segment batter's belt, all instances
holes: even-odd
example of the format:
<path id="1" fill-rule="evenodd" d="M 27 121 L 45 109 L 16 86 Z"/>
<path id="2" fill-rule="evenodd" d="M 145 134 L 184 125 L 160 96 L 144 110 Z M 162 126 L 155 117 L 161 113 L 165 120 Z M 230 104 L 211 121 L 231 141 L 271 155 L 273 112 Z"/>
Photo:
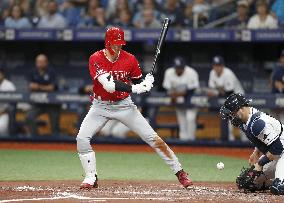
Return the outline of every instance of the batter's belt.
<path id="1" fill-rule="evenodd" d="M 100 103 L 107 104 L 111 104 L 116 105 L 114 104 L 119 104 L 125 100 L 129 98 L 131 97 L 129 96 L 127 97 L 116 101 L 106 100 L 101 99 L 101 97 L 99 96 L 96 97 L 94 94 L 94 101 Z"/>

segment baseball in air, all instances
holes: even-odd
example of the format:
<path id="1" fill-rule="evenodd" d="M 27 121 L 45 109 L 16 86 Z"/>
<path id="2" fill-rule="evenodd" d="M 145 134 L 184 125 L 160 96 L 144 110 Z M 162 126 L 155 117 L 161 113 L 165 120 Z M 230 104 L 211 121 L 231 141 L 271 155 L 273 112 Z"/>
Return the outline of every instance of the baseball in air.
<path id="1" fill-rule="evenodd" d="M 223 162 L 219 162 L 219 164 L 218 162 L 216 166 L 218 170 L 223 170 L 224 168 L 224 163 Z"/>

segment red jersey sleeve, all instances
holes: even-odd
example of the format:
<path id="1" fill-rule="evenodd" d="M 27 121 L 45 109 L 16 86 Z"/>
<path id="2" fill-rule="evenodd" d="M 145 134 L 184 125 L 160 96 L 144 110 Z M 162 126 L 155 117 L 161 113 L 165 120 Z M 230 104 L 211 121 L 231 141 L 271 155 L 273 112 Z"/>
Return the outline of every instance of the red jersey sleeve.
<path id="1" fill-rule="evenodd" d="M 139 64 L 136 58 L 133 56 L 131 60 L 132 62 L 132 70 L 130 74 L 130 78 L 133 79 L 138 79 L 142 77 L 142 72 L 140 68 Z"/>
<path id="2" fill-rule="evenodd" d="M 90 56 L 89 61 L 89 68 L 90 74 L 93 79 L 95 79 L 99 76 L 103 74 L 108 72 L 108 71 L 105 65 L 101 62 L 103 60 L 100 60 L 99 56 L 96 55 L 96 54 L 92 54 L 94 55 Z"/>

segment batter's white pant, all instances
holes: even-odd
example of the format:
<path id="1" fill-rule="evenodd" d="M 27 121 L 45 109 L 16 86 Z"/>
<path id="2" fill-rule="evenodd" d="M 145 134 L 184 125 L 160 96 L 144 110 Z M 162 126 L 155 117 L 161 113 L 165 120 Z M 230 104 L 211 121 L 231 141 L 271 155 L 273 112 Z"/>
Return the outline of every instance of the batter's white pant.
<path id="1" fill-rule="evenodd" d="M 266 186 L 271 186 L 274 179 L 277 178 L 281 180 L 281 181 L 284 180 L 284 153 L 283 151 L 278 160 L 275 160 L 265 165 L 264 164 L 263 171 L 265 175 L 266 176 L 261 176 L 255 181 L 259 186 L 260 188 L 264 182 Z M 284 134 L 282 134 L 280 138 L 281 141 L 283 146 L 284 146 Z"/>
<path id="2" fill-rule="evenodd" d="M 197 124 L 196 126 L 197 109 L 195 108 L 191 109 L 183 108 L 176 108 L 176 113 L 179 126 L 179 139 L 185 141 L 194 140 L 195 138 L 196 128 Z"/>
<path id="3" fill-rule="evenodd" d="M 9 130 L 9 115 L 7 113 L 3 113 L 5 114 L 0 115 L 0 136 L 8 136 Z"/>
<path id="4" fill-rule="evenodd" d="M 125 138 L 130 130 L 127 126 L 120 122 L 116 120 L 109 120 L 106 124 L 100 131 L 100 133 L 106 136 L 112 135 L 114 137 L 121 138 Z"/>
<path id="5" fill-rule="evenodd" d="M 121 101 L 111 103 L 104 101 L 94 100 L 92 105 L 88 113 L 84 119 L 82 123 L 78 134 L 76 139 L 77 141 L 77 149 L 80 154 L 87 154 L 93 152 L 90 142 L 91 138 L 110 120 L 114 119 L 121 122 L 138 135 L 148 144 L 152 147 L 171 169 L 175 174 L 182 169 L 177 157 L 174 153 L 168 146 L 157 134 L 142 115 L 133 102 L 130 97 L 129 97 Z"/>

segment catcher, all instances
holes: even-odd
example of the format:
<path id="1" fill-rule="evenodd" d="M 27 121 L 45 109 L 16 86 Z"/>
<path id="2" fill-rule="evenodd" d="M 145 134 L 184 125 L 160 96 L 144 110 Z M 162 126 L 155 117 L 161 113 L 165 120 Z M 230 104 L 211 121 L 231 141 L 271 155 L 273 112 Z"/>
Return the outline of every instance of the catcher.
<path id="1" fill-rule="evenodd" d="M 221 107 L 220 112 L 222 119 L 230 120 L 231 124 L 240 128 L 255 147 L 255 148 L 249 159 L 249 163 L 251 167 L 246 169 L 244 168 L 236 180 L 237 185 L 240 190 L 248 191 L 252 192 L 269 189 L 275 195 L 284 195 L 284 159 L 283 150 L 284 143 L 283 126 L 281 122 L 271 116 L 260 111 L 250 106 L 251 100 L 246 99 L 242 94 L 238 94 L 232 93 L 225 101 L 223 106 Z"/>

